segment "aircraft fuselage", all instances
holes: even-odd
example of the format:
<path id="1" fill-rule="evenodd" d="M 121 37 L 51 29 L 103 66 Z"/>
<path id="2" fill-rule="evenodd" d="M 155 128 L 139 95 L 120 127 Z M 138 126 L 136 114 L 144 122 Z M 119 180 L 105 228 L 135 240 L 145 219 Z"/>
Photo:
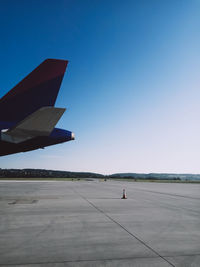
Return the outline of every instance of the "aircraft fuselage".
<path id="1" fill-rule="evenodd" d="M 57 128 L 55 128 L 49 136 L 39 136 L 29 140 L 22 142 L 18 144 L 8 142 L 4 141 L 1 138 L 0 143 L 0 156 L 2 156 L 21 152 L 25 152 L 35 150 L 40 148 L 44 148 L 48 146 L 54 145 L 65 142 L 69 141 L 74 140 L 74 137 L 72 132 L 65 130 Z"/>

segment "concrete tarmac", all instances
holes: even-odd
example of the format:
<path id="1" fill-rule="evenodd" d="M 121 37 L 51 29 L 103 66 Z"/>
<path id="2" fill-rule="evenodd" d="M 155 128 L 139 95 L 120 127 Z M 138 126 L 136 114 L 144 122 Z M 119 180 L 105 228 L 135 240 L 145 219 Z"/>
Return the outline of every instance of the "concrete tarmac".
<path id="1" fill-rule="evenodd" d="M 169 266 L 184 267 L 200 267 L 200 184 L 148 183 L 109 181 L 105 182 L 96 180 L 94 181 L 38 182 L 0 182 L 0 266 L 61 267 L 67 266 L 90 267 L 102 266 L 111 267 L 125 266 L 148 267 L 165 267 Z M 128 199 L 121 199 L 123 189 L 126 189 Z"/>

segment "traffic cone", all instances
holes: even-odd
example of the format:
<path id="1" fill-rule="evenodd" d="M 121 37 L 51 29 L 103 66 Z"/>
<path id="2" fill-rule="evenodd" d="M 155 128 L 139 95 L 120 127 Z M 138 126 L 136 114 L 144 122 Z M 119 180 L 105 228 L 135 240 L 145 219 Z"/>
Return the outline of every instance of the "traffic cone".
<path id="1" fill-rule="evenodd" d="M 123 190 L 123 194 L 122 199 L 127 199 L 126 192 L 124 188 Z"/>

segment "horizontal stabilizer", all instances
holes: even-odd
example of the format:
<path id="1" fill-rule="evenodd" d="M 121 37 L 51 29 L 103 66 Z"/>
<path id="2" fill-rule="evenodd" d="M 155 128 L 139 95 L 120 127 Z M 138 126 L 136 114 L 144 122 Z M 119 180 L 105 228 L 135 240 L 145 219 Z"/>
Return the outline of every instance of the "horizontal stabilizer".
<path id="1" fill-rule="evenodd" d="M 50 134 L 61 117 L 66 109 L 64 108 L 57 108 L 50 106 L 46 107 L 43 107 L 39 109 L 27 117 L 13 128 L 9 129 L 8 130 L 1 133 L 1 139 L 4 141 L 14 143 L 20 143 L 38 136 L 49 136 Z"/>

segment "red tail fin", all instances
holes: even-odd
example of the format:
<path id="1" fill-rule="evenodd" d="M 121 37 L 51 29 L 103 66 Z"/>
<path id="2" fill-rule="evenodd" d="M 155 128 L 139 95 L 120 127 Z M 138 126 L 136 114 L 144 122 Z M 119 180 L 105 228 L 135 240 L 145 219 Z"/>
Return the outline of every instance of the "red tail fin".
<path id="1" fill-rule="evenodd" d="M 11 90 L 0 100 L 0 121 L 6 121 L 19 122 L 27 116 L 44 106 L 54 106 L 57 96 L 68 62 L 64 60 L 48 59 L 42 63 L 20 82 Z"/>

